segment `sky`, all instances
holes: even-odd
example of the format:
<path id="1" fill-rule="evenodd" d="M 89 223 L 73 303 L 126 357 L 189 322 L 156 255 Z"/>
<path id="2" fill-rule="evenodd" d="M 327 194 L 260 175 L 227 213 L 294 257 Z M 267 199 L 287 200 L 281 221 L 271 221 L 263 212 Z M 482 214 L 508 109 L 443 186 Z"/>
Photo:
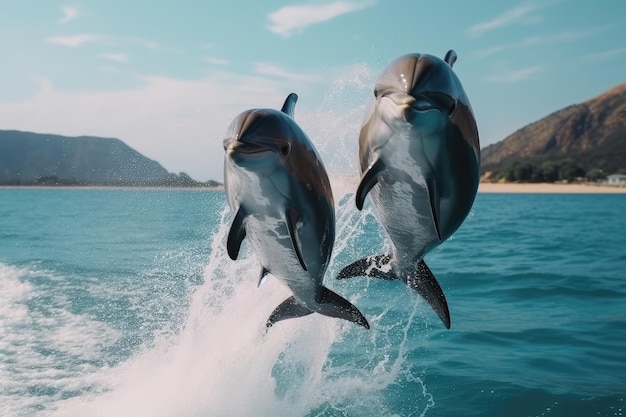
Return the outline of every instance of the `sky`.
<path id="1" fill-rule="evenodd" d="M 626 1 L 614 0 L 469 1 L 377 0 L 231 0 L 225 1 L 153 0 L 0 0 L 0 128 L 73 136 L 116 137 L 174 173 L 184 172 L 199 180 L 223 180 L 223 135 L 234 116 L 251 107 L 279 108 L 290 91 L 299 95 L 295 118 L 313 140 L 328 166 L 356 172 L 358 131 L 377 76 L 394 59 L 406 53 L 426 53 L 443 57 L 450 48 L 459 55 L 454 67 L 469 98 L 477 120 L 482 147 L 499 141 L 518 129 L 568 105 L 582 102 L 626 81 Z"/>

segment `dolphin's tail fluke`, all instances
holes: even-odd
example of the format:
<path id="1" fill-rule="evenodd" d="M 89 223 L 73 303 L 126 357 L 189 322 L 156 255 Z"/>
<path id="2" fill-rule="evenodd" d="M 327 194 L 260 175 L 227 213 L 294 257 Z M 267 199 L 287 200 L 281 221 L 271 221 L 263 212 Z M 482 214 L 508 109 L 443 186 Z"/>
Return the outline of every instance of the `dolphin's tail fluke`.
<path id="1" fill-rule="evenodd" d="M 450 315 L 446 299 L 442 289 L 431 271 L 422 259 L 420 260 L 414 269 L 404 273 L 399 273 L 392 268 L 390 261 L 391 255 L 378 255 L 361 259 L 343 268 L 338 274 L 337 279 L 342 279 L 361 276 L 364 276 L 388 280 L 400 280 L 404 282 L 411 288 L 418 292 L 429 304 L 437 314 L 442 321 L 446 328 L 450 329 Z"/>
<path id="2" fill-rule="evenodd" d="M 267 328 L 273 326 L 276 322 L 287 319 L 301 317 L 317 312 L 327 316 L 344 319 L 355 323 L 369 329 L 369 325 L 366 319 L 360 311 L 347 300 L 330 290 L 324 287 L 320 300 L 314 310 L 309 309 L 300 303 L 292 296 L 283 301 L 272 313 L 268 319 L 266 324 Z"/>
<path id="3" fill-rule="evenodd" d="M 321 299 L 318 305 L 320 309 L 316 311 L 324 315 L 344 319 L 355 323 L 369 329 L 369 325 L 366 319 L 358 309 L 347 300 L 335 293 L 329 289 L 324 287 Z"/>
<path id="4" fill-rule="evenodd" d="M 313 311 L 308 309 L 296 301 L 295 297 L 291 296 L 282 302 L 271 314 L 266 323 L 266 327 L 268 328 L 274 325 L 276 322 L 292 318 L 302 317 L 313 313 Z"/>

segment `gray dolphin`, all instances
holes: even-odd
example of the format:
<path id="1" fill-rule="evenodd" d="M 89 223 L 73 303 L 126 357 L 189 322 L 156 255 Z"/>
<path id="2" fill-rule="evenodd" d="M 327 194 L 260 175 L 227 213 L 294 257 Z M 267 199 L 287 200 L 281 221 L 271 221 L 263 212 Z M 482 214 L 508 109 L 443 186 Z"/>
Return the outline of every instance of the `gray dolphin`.
<path id="1" fill-rule="evenodd" d="M 224 186 L 230 209 L 236 213 L 227 238 L 227 251 L 232 260 L 236 260 L 242 241 L 246 237 L 261 266 L 260 280 L 269 272 L 289 286 L 293 294 L 276 308 L 267 320 L 267 328 L 281 320 L 303 316 L 316 312 L 329 316 L 348 320 L 369 328 L 367 321 L 358 309 L 342 297 L 322 285 L 323 278 L 330 259 L 335 237 L 335 217 L 333 196 L 328 176 L 320 158 L 309 138 L 293 119 L 297 95 L 292 93 L 287 97 L 281 111 L 270 109 L 252 109 L 239 114 L 230 125 L 225 141 Z"/>
<path id="2" fill-rule="evenodd" d="M 361 211 L 367 194 L 371 196 L 375 214 L 393 242 L 393 253 L 369 257 L 355 262 L 339 272 L 338 279 L 360 276 L 402 280 L 427 300 L 448 329 L 450 325 L 450 314 L 444 293 L 436 279 L 424 261 L 425 254 L 451 236 L 463 222 L 472 207 L 479 183 L 480 150 L 477 126 L 469 101 L 452 67 L 456 59 L 456 53 L 450 50 L 444 60 L 425 54 L 407 54 L 392 62 L 384 71 L 376 83 L 373 99 L 361 129 L 359 139 L 360 165 L 362 177 L 356 193 L 356 205 Z"/>

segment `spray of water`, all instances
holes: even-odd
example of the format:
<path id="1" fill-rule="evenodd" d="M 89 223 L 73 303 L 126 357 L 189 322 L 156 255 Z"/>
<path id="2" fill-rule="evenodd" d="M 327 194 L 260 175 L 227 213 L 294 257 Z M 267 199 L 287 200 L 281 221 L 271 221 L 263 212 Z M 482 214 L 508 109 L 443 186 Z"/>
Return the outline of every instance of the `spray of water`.
<path id="1" fill-rule="evenodd" d="M 117 367 L 103 370 L 98 377 L 100 390 L 58 404 L 56 416 L 235 416 L 257 415 L 262 416 L 281 416 L 374 415 L 394 415 L 393 409 L 408 399 L 393 399 L 393 392 L 399 390 L 405 398 L 407 386 L 411 389 L 411 412 L 396 415 L 422 415 L 432 404 L 432 399 L 406 359 L 417 307 L 407 316 L 397 317 L 389 306 L 369 318 L 374 329 L 368 332 L 350 323 L 315 314 L 302 318 L 281 322 L 266 333 L 265 322 L 270 313 L 290 292 L 277 280 L 271 278 L 257 289 L 258 265 L 246 246 L 241 260 L 233 263 L 225 253 L 224 242 L 228 228 L 228 215 L 224 214 L 221 226 L 213 239 L 211 256 L 205 270 L 205 283 L 195 291 L 185 325 L 177 334 L 160 338 L 149 348 Z M 342 198 L 339 211 L 338 252 L 346 251 L 351 239 L 359 238 L 363 217 L 351 207 L 352 199 Z M 354 304 L 367 297 L 367 287 L 347 294 Z M 359 283 L 355 282 L 349 285 L 358 289 Z"/>
<path id="2" fill-rule="evenodd" d="M 391 296 L 385 283 L 358 279 L 340 282 L 333 278 L 345 264 L 367 254 L 362 252 L 363 241 L 369 242 L 371 251 L 385 250 L 381 232 L 371 214 L 356 212 L 351 194 L 356 187 L 356 182 L 343 167 L 356 171 L 353 145 L 360 120 L 360 109 L 336 112 L 340 117 L 331 118 L 326 110 L 302 117 L 322 155 L 332 154 L 327 163 L 337 203 L 337 229 L 334 255 L 324 284 L 346 297 L 366 314 L 373 329 L 367 331 L 351 323 L 317 314 L 281 322 L 266 332 L 265 323 L 271 311 L 291 293 L 282 283 L 271 276 L 258 288 L 259 266 L 245 242 L 237 262 L 229 260 L 224 247 L 231 215 L 226 210 L 212 240 L 212 249 L 204 273 L 204 283 L 196 288 L 183 326 L 179 331 L 158 337 L 152 345 L 115 368 L 102 370 L 98 375 L 100 389 L 88 394 L 58 403 L 54 415 L 67 417 L 80 416 L 265 416 L 423 416 L 434 403 L 420 377 L 421 369 L 409 359 L 423 340 L 420 320 L 414 320 L 420 309 L 419 304 L 396 285 Z M 397 305 L 398 293 L 413 306 Z M 315 123 L 319 117 L 336 123 Z M 343 84 L 336 94 L 344 94 L 347 88 Z"/>

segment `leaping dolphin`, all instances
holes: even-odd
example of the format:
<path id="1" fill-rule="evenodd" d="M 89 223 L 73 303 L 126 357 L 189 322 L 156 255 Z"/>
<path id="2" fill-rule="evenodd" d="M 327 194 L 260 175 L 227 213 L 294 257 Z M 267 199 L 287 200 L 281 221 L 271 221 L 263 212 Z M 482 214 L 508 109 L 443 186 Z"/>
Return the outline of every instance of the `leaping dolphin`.
<path id="1" fill-rule="evenodd" d="M 335 240 L 335 217 L 333 195 L 326 171 L 316 150 L 308 137 L 293 119 L 297 95 L 293 93 L 286 98 L 281 111 L 270 109 L 252 109 L 239 114 L 231 123 L 225 140 L 224 185 L 230 209 L 236 213 L 227 238 L 227 251 L 232 260 L 237 259 L 242 241 L 246 237 L 261 266 L 261 280 L 268 273 L 280 279 L 289 287 L 293 294 L 277 307 L 270 316 L 266 324 L 268 328 L 280 320 L 304 316 L 314 312 L 351 321 L 369 329 L 368 322 L 359 310 L 348 301 L 322 285 Z"/>
<path id="2" fill-rule="evenodd" d="M 448 238 L 458 229 L 471 209 L 479 183 L 480 150 L 477 126 L 469 101 L 458 78 L 451 68 L 458 56 L 451 49 L 443 60 L 427 54 L 410 54 L 402 56 L 391 63 L 377 80 L 372 101 L 360 132 L 359 151 L 362 178 L 356 193 L 356 205 L 361 211 L 367 194 L 371 196 L 375 214 L 393 242 L 393 254 L 373 256 L 357 261 L 340 271 L 338 279 L 361 276 L 401 280 L 424 297 L 441 319 L 446 327 L 450 328 L 450 314 L 443 290 L 424 261 L 425 254 Z"/>

